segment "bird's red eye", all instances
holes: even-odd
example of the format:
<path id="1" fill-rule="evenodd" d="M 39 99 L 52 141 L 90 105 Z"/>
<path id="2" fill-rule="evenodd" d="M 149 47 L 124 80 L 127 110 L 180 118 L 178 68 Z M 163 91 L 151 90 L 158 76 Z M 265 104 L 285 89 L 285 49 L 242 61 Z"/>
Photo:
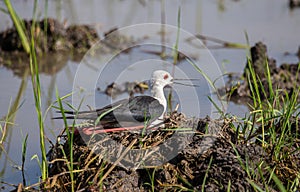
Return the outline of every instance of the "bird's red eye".
<path id="1" fill-rule="evenodd" d="M 164 80 L 168 79 L 169 75 L 168 77 L 168 74 L 165 74 L 163 78 L 164 78 Z"/>

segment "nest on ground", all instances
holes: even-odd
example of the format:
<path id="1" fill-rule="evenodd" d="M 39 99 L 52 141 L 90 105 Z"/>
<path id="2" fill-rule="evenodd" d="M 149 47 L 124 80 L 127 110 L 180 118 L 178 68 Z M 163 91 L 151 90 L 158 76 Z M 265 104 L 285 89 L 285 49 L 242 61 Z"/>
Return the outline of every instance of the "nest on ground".
<path id="1" fill-rule="evenodd" d="M 264 188 L 262 177 L 254 177 L 242 167 L 248 164 L 249 168 L 255 172 L 260 168 L 265 178 L 270 174 L 265 167 L 272 165 L 270 155 L 259 145 L 255 142 L 248 143 L 240 136 L 239 132 L 232 129 L 235 119 L 228 118 L 213 120 L 208 117 L 204 118 L 187 118 L 181 113 L 175 112 L 165 119 L 165 127 L 157 130 L 125 131 L 88 136 L 74 135 L 72 149 L 67 135 L 60 135 L 58 141 L 48 154 L 49 162 L 49 178 L 43 186 L 46 190 L 57 191 L 70 191 L 73 183 L 75 191 L 97 191 L 101 190 L 108 191 L 144 191 L 155 190 L 155 191 L 199 190 L 203 188 L 207 191 L 226 191 L 228 187 L 233 191 L 255 191 L 249 181 L 250 180 L 258 186 Z M 288 168 L 291 161 L 281 161 L 277 169 Z M 269 165 L 260 165 L 262 161 L 269 162 Z"/>

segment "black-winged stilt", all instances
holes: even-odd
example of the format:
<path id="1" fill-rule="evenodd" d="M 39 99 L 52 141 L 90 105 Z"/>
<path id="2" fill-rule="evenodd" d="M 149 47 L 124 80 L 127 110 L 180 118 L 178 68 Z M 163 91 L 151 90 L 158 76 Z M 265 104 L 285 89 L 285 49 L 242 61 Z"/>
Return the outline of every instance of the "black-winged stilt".
<path id="1" fill-rule="evenodd" d="M 99 119 L 99 123 L 92 127 L 84 128 L 80 131 L 87 135 L 94 134 L 104 132 L 110 132 L 124 130 L 136 129 L 140 129 L 144 127 L 157 127 L 163 124 L 163 118 L 167 108 L 167 101 L 164 95 L 164 90 L 163 90 L 166 85 L 171 85 L 173 81 L 173 77 L 167 71 L 161 70 L 157 70 L 152 73 L 151 82 L 151 92 L 152 96 L 138 96 L 131 98 L 118 101 L 110 105 L 106 106 L 102 108 L 91 111 L 84 111 L 76 112 L 66 111 L 65 114 L 70 114 L 73 116 L 68 116 L 65 118 L 72 119 L 87 119 L 91 120 L 95 122 Z"/>

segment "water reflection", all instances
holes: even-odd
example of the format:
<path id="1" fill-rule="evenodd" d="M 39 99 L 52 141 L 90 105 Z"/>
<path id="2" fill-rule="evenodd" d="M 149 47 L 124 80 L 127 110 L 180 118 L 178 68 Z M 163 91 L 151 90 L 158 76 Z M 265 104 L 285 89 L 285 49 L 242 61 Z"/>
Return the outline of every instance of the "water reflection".
<path id="1" fill-rule="evenodd" d="M 22 104 L 21 100 L 27 87 L 27 77 L 29 74 L 29 70 L 27 67 L 23 72 L 22 80 L 20 84 L 18 92 L 16 96 L 13 101 L 12 101 L 7 113 L 0 121 L 1 132 L 0 139 L 1 137 L 0 144 L 0 159 L 2 163 L 2 160 L 4 164 L 0 168 L 1 169 L 0 173 L 0 177 L 1 181 L 2 179 L 6 173 L 6 169 L 10 166 L 7 165 L 10 165 L 14 167 L 19 170 L 21 170 L 20 166 L 11 159 L 9 155 L 10 151 L 10 146 L 14 144 L 13 140 L 12 139 L 12 135 L 16 118 L 18 111 Z M 24 176 L 22 180 L 25 180 Z"/>
<path id="2" fill-rule="evenodd" d="M 38 56 L 39 72 L 40 74 L 53 75 L 57 73 L 63 69 L 66 65 L 71 56 L 70 53 L 62 53 L 64 54 L 58 53 L 45 53 L 45 54 Z M 13 54 L 12 55 L 8 54 L 7 54 L 3 57 L 4 63 L 3 63 L 5 67 L 13 71 L 14 75 L 15 75 L 23 79 L 25 74 L 27 78 L 29 74 L 30 75 L 28 72 L 30 68 L 29 61 L 29 56 L 24 53 L 18 53 L 17 55 Z"/>

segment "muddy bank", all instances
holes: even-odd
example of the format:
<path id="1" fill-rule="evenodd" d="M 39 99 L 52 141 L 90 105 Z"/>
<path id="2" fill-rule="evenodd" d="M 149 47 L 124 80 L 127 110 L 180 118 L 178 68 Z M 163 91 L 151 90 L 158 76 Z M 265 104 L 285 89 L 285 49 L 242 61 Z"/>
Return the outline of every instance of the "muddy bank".
<path id="1" fill-rule="evenodd" d="M 96 30 L 87 25 L 76 25 L 68 27 L 56 20 L 51 18 L 48 18 L 37 22 L 33 34 L 35 41 L 35 49 L 37 54 L 37 58 L 39 66 L 39 72 L 51 75 L 56 73 L 64 67 L 69 59 L 80 61 L 86 51 L 99 40 Z M 29 57 L 24 50 L 20 39 L 18 33 L 14 27 L 12 27 L 0 33 L 0 66 L 3 65 L 14 72 L 15 75 L 22 77 L 29 69 Z M 32 20 L 23 20 L 24 27 L 27 38 L 31 37 L 31 29 L 33 22 Z"/>
<path id="2" fill-rule="evenodd" d="M 250 49 L 251 55 L 249 62 L 246 62 L 244 70 L 242 77 L 230 77 L 225 88 L 225 92 L 227 93 L 231 100 L 235 101 L 240 102 L 248 101 L 252 95 L 250 89 L 250 83 L 253 87 L 254 80 L 258 85 L 258 89 L 259 95 L 261 99 L 265 99 L 270 98 L 271 92 L 271 88 L 272 88 L 274 95 L 276 90 L 279 90 L 278 94 L 282 96 L 287 95 L 291 95 L 300 85 L 300 73 L 298 69 L 298 63 L 290 64 L 284 63 L 277 67 L 275 59 L 269 57 L 267 53 L 267 46 L 261 42 L 258 42 Z M 249 65 L 250 63 L 255 75 L 255 80 L 251 75 Z M 270 77 L 270 82 L 268 76 L 267 69 L 269 69 Z M 298 94 L 298 100 L 300 97 Z"/>
<path id="3" fill-rule="evenodd" d="M 63 51 L 68 51 L 73 50 L 79 52 L 83 52 L 89 49 L 93 44 L 99 40 L 96 30 L 90 26 L 86 25 L 72 25 L 67 27 L 66 25 L 56 20 L 51 18 L 47 18 L 38 22 L 36 22 L 36 26 L 33 32 L 35 34 L 31 34 L 31 28 L 33 24 L 33 20 L 23 20 L 26 35 L 28 39 L 33 35 L 35 39 L 35 48 L 38 53 L 43 53 Z M 24 52 L 18 33 L 14 27 L 12 27 L 0 33 L 0 45 L 1 51 L 6 52 L 7 55 L 10 52 Z"/>
<path id="4" fill-rule="evenodd" d="M 76 62 L 80 62 L 84 55 L 93 45 L 97 44 L 97 53 L 102 54 L 108 54 L 129 47 L 134 43 L 133 38 L 120 34 L 116 28 L 115 28 L 103 33 L 104 38 L 100 43 L 100 38 L 96 30 L 92 26 L 86 25 L 72 25 L 68 26 L 52 18 L 47 18 L 36 23 L 36 26 L 33 34 L 35 41 L 35 49 L 39 66 L 39 73 L 54 74 L 61 70 L 66 64 L 68 60 L 72 60 Z M 14 27 L 12 27 L 0 33 L 0 66 L 2 65 L 14 71 L 14 74 L 18 76 L 22 76 L 24 71 L 29 70 L 29 57 L 25 52 L 22 46 L 18 33 Z M 24 20 L 24 26 L 27 38 L 31 37 L 31 29 L 33 22 L 32 20 Z"/>
<path id="5" fill-rule="evenodd" d="M 300 6 L 300 1 L 298 0 L 289 0 L 289 5 L 290 9 L 299 8 Z"/>
<path id="6" fill-rule="evenodd" d="M 282 182 L 286 184 L 297 177 L 300 163 L 300 152 L 296 150 L 300 143 L 299 139 L 289 148 L 284 149 L 283 154 L 290 153 L 290 156 L 274 160 L 271 148 L 263 148 L 258 135 L 248 140 L 246 136 L 234 130 L 244 125 L 233 118 L 228 118 L 213 120 L 208 117 L 201 119 L 187 119 L 183 114 L 174 112 L 170 117 L 166 118 L 166 130 L 128 132 L 126 131 L 97 135 L 90 137 L 75 134 L 73 147 L 74 179 L 75 190 L 92 191 L 97 191 L 101 189 L 105 191 L 179 191 L 184 190 L 227 191 L 228 187 L 232 191 L 255 191 L 251 182 L 265 190 L 264 179 L 269 177 L 271 172 L 267 171 L 272 168 Z M 49 163 L 49 178 L 46 183 L 47 190 L 56 191 L 71 191 L 71 179 L 68 166 L 70 161 L 70 146 L 65 132 L 58 137 L 57 142 L 48 153 Z M 163 150 L 156 151 L 157 156 L 150 156 L 145 159 L 142 164 L 136 164 L 137 160 L 148 149 L 152 149 L 158 146 L 164 146 Z M 114 147 L 110 148 L 108 138 L 120 144 L 125 148 Z M 169 154 L 175 152 L 175 156 L 169 159 L 162 160 L 165 151 Z M 272 180 L 268 185 L 268 190 L 277 191 L 276 186 Z M 179 132 L 175 143 L 167 142 Z M 138 150 L 142 153 L 132 153 L 132 151 L 125 151 L 129 148 Z M 295 132 L 299 131 L 298 123 L 294 123 Z M 116 162 L 119 160 L 116 165 L 110 162 Z M 181 130 L 179 128 L 190 128 Z"/>

